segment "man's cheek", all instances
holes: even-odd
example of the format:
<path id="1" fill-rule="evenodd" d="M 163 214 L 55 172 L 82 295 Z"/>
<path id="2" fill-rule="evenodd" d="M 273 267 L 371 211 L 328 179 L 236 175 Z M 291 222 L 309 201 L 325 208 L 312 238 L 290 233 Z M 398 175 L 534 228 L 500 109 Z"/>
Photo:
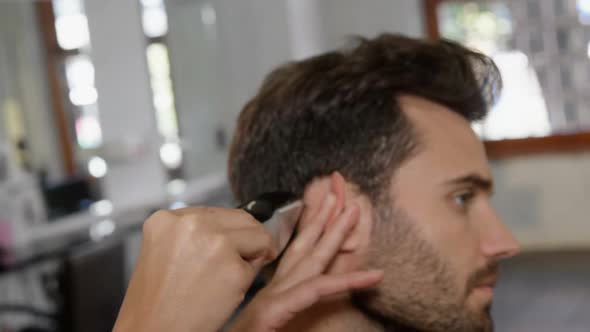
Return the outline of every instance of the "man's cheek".
<path id="1" fill-rule="evenodd" d="M 473 268 L 477 265 L 477 240 L 470 231 L 469 225 L 465 221 L 455 215 L 447 209 L 440 209 L 437 216 L 432 216 L 430 222 L 422 224 L 419 230 L 419 235 L 423 241 L 431 247 L 443 264 L 447 266 L 451 277 L 453 278 L 452 283 L 458 291 L 465 289 L 469 275 L 473 272 Z"/>
<path id="2" fill-rule="evenodd" d="M 429 218 L 429 222 L 423 224 L 423 229 L 424 237 L 429 242 L 447 257 L 455 258 L 458 253 L 462 255 L 466 253 L 472 252 L 477 249 L 474 237 L 475 233 L 471 226 L 467 215 L 454 210 L 442 201 L 438 203 Z"/>

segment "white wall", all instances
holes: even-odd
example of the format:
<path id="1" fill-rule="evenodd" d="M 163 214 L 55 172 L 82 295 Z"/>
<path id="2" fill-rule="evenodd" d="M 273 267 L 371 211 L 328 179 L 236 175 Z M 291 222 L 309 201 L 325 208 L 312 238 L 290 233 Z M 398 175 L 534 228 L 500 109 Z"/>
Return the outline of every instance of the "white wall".
<path id="1" fill-rule="evenodd" d="M 311 55 L 345 45 L 348 36 L 358 34 L 371 36 L 384 31 L 400 32 L 412 35 L 422 35 L 422 22 L 418 15 L 420 1 L 390 0 L 256 0 L 243 1 L 223 0 L 210 1 L 201 0 L 170 0 L 166 2 L 170 28 L 168 38 L 177 108 L 179 114 L 181 135 L 185 143 L 185 168 L 187 177 L 193 178 L 224 169 L 227 149 L 216 145 L 215 132 L 221 128 L 230 139 L 236 118 L 243 105 L 256 91 L 265 75 L 277 65 L 292 59 Z M 201 18 L 203 8 L 208 6 L 214 8 L 217 20 L 214 26 L 206 26 Z"/>
<path id="2" fill-rule="evenodd" d="M 290 49 L 283 1 L 267 0 L 235 1 L 231 0 L 207 1 L 185 1 L 177 0 L 166 2 L 170 28 L 168 38 L 177 109 L 179 114 L 181 135 L 185 145 L 185 168 L 188 178 L 195 178 L 212 172 L 223 171 L 226 157 L 226 147 L 219 146 L 216 141 L 216 132 L 220 130 L 224 132 L 229 142 L 237 114 L 247 99 L 254 94 L 265 73 L 278 64 L 290 58 Z M 202 12 L 215 12 L 216 24 L 208 25 L 202 21 Z"/>
<path id="3" fill-rule="evenodd" d="M 590 152 L 580 154 L 542 155 L 531 157 L 524 157 L 492 162 L 492 167 L 497 183 L 497 191 L 495 199 L 496 206 L 506 222 L 527 249 L 561 249 L 585 247 L 590 247 L 590 170 Z"/>
<path id="4" fill-rule="evenodd" d="M 94 64 L 96 73 L 96 86 L 98 93 L 98 105 L 104 145 L 102 155 L 110 167 L 101 184 L 106 198 L 112 201 L 116 208 L 124 209 L 163 201 L 165 196 L 165 186 L 167 175 L 159 158 L 160 137 L 156 127 L 155 111 L 152 102 L 146 56 L 147 41 L 142 28 L 140 16 L 140 3 L 136 0 L 108 0 L 94 1 L 86 0 L 85 7 L 89 28 L 91 47 L 91 58 Z"/>
<path id="5" fill-rule="evenodd" d="M 346 43 L 349 37 L 356 35 L 367 37 L 373 37 L 382 32 L 397 32 L 416 37 L 424 35 L 424 21 L 422 17 L 422 1 L 394 0 L 316 0 L 320 3 L 322 36 L 326 49 L 331 49 L 339 47 Z"/>

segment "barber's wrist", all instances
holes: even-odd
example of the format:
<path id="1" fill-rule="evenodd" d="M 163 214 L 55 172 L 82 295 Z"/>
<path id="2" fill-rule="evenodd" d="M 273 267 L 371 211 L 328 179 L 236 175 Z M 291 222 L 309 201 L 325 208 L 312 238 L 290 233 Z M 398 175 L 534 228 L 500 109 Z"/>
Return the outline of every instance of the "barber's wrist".
<path id="1" fill-rule="evenodd" d="M 153 322 L 154 318 L 162 319 L 158 317 L 149 317 L 152 315 L 146 315 L 136 311 L 130 310 L 132 311 L 126 310 L 125 304 L 124 304 L 118 317 L 112 332 L 134 332 L 138 331 L 145 332 L 153 332 L 162 331 L 162 321 Z M 174 332 L 179 332 L 182 330 L 176 330 Z M 128 307 L 132 309 L 132 306 Z"/>

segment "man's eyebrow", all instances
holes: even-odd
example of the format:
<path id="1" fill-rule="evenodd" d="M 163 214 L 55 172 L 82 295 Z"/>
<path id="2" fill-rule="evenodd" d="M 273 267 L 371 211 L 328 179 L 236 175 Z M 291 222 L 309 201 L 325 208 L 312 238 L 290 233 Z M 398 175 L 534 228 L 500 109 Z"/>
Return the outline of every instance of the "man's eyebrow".
<path id="1" fill-rule="evenodd" d="M 494 189 L 494 185 L 493 181 L 489 178 L 474 173 L 470 174 L 446 182 L 446 184 L 451 185 L 471 185 L 481 190 L 491 193 Z"/>

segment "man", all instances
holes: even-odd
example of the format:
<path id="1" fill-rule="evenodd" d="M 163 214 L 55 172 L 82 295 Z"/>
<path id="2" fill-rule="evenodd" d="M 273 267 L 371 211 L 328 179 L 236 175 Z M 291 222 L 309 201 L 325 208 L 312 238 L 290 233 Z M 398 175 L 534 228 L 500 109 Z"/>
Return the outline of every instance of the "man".
<path id="1" fill-rule="evenodd" d="M 257 95 L 246 105 L 239 119 L 229 159 L 229 176 L 236 198 L 245 201 L 265 192 L 289 191 L 301 196 L 308 210 L 318 210 L 327 195 L 334 196 L 340 206 L 359 205 L 360 218 L 329 267 L 327 274 L 347 273 L 361 269 L 377 269 L 385 272 L 383 280 L 372 289 L 353 291 L 350 297 L 322 301 L 292 318 L 280 331 L 493 331 L 493 323 L 490 314 L 494 287 L 498 279 L 498 261 L 519 254 L 519 245 L 501 222 L 490 204 L 493 182 L 483 146 L 470 126 L 473 121 L 481 120 L 500 92 L 501 82 L 498 70 L 490 58 L 448 41 L 426 41 L 389 34 L 384 34 L 373 39 L 360 40 L 354 48 L 326 53 L 303 61 L 289 63 L 273 71 L 266 79 Z M 300 232 L 313 225 L 311 221 L 300 224 Z"/>

